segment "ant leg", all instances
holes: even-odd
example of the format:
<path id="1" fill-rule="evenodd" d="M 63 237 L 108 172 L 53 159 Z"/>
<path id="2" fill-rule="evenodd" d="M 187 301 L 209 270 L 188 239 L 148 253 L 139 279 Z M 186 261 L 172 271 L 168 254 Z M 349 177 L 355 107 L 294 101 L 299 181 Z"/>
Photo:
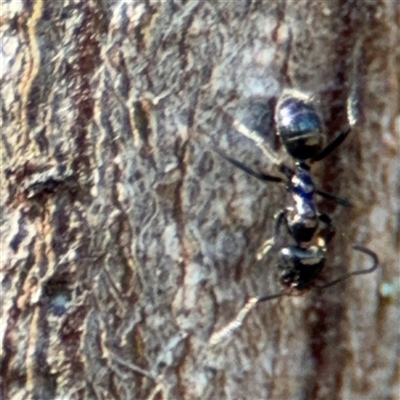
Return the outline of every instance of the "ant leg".
<path id="1" fill-rule="evenodd" d="M 315 190 L 315 193 L 320 196 L 335 203 L 347 208 L 352 208 L 353 206 L 350 202 L 346 200 L 329 194 L 325 192 L 319 190 Z"/>
<path id="2" fill-rule="evenodd" d="M 327 283 L 323 285 L 315 285 L 319 289 L 324 289 L 335 285 L 351 277 L 356 275 L 365 274 L 373 272 L 377 268 L 379 264 L 379 260 L 377 254 L 371 250 L 363 246 L 359 245 L 355 245 L 351 247 L 357 251 L 361 252 L 370 256 L 373 260 L 373 264 L 370 268 L 363 270 L 359 270 L 347 273 L 338 278 Z"/>
<path id="3" fill-rule="evenodd" d="M 267 301 L 281 297 L 286 296 L 291 296 L 293 292 L 289 291 L 281 291 L 283 292 L 276 293 L 272 295 L 269 295 L 257 298 L 257 303 L 259 303 Z"/>
<path id="4" fill-rule="evenodd" d="M 272 237 L 263 242 L 256 254 L 256 258 L 258 262 L 259 261 L 263 259 L 269 252 L 273 246 L 275 242 L 275 238 L 273 235 Z"/>
<path id="5" fill-rule="evenodd" d="M 278 237 L 280 232 L 280 228 L 282 224 L 282 223 L 286 218 L 285 213 L 286 215 L 286 210 L 281 209 L 275 216 L 275 227 L 274 236 L 273 236 L 265 241 L 257 252 L 256 255 L 256 259 L 259 261 L 264 258 L 269 251 L 270 251 Z"/>
<path id="6" fill-rule="evenodd" d="M 315 157 L 311 160 L 311 163 L 322 160 L 326 157 L 338 147 L 346 138 L 350 132 L 352 128 L 348 128 L 343 131 L 339 133 L 337 137 L 329 144 Z"/>
<path id="7" fill-rule="evenodd" d="M 346 200 L 332 195 L 318 189 L 317 190 L 316 188 L 315 193 L 320 196 L 336 203 L 344 207 L 351 208 L 352 204 Z M 296 172 L 291 168 L 282 163 L 281 163 L 279 167 L 279 171 L 286 176 L 287 181 L 290 182 L 294 175 L 296 175 Z"/>
<path id="8" fill-rule="evenodd" d="M 277 176 L 270 175 L 259 172 L 257 172 L 248 167 L 244 164 L 228 156 L 220 150 L 218 149 L 213 149 L 214 151 L 227 161 L 229 162 L 246 173 L 262 181 L 269 181 L 273 182 L 282 183 L 283 179 Z"/>
<path id="9" fill-rule="evenodd" d="M 277 176 L 266 174 L 259 172 L 253 170 L 244 164 L 239 161 L 232 158 L 226 155 L 225 153 L 218 149 L 213 148 L 213 152 L 214 151 L 227 161 L 229 162 L 246 173 L 262 181 L 266 182 L 270 182 L 283 183 L 285 180 Z M 348 201 L 332 195 L 317 189 L 315 193 L 320 196 L 336 203 L 344 207 L 351 208 L 352 204 Z M 295 173 L 292 169 L 288 167 L 281 163 L 280 170 L 281 172 L 287 176 L 285 177 L 289 180 Z"/>
<path id="10" fill-rule="evenodd" d="M 335 229 L 331 219 L 327 214 L 320 214 L 318 217 L 320 222 L 325 226 L 321 228 L 320 229 L 320 235 L 323 239 L 323 247 L 326 247 L 326 244 L 329 243 L 335 234 Z"/>
<path id="11" fill-rule="evenodd" d="M 257 132 L 253 130 L 253 131 L 249 129 L 242 123 L 237 119 L 233 117 L 221 107 L 218 107 L 222 113 L 228 116 L 233 122 L 232 124 L 237 131 L 254 142 L 262 151 L 267 158 L 275 165 L 281 165 L 281 160 L 273 154 L 274 152 L 261 136 Z"/>

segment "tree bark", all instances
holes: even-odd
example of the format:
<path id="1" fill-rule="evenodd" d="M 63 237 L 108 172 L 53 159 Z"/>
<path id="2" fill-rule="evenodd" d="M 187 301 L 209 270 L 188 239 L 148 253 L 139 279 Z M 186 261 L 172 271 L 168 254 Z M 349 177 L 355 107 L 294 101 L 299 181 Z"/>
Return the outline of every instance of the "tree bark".
<path id="1" fill-rule="evenodd" d="M 399 395 L 399 217 L 398 154 L 399 124 L 399 12 L 397 2 L 334 1 L 130 2 L 85 1 L 83 2 L 8 1 L 2 4 L 2 134 L 1 237 L 2 299 L 1 310 L 2 370 L 2 399 L 394 399 Z M 259 149 L 234 127 L 238 121 L 262 133 L 274 145 L 273 107 L 282 90 L 288 87 L 314 94 L 330 138 L 347 123 L 346 103 L 350 105 L 358 124 L 338 150 L 313 168 L 319 188 L 351 201 L 355 207 L 347 210 L 318 199 L 319 210 L 330 214 L 338 231 L 329 251 L 323 278 L 328 281 L 350 270 L 367 268 L 371 260 L 350 249 L 357 242 L 377 252 L 381 261 L 379 271 L 355 277 L 319 293 L 312 291 L 300 297 L 285 297 L 255 306 L 241 326 L 216 342 L 211 339 L 232 321 L 250 297 L 267 295 L 280 291 L 274 260 L 275 249 L 259 263 L 255 255 L 262 243 L 273 234 L 273 215 L 288 203 L 284 186 L 263 183 L 242 173 L 211 150 L 217 147 L 253 168 L 270 174 L 275 169 Z"/>

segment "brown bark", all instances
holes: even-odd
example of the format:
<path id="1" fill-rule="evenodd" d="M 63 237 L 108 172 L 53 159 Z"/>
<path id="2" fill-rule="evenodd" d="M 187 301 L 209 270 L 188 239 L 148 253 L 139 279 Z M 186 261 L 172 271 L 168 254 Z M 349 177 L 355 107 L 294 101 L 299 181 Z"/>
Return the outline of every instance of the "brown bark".
<path id="1" fill-rule="evenodd" d="M 109 2 L 105 1 L 23 2 L 8 1 L 2 5 L 2 130 L 1 241 L 2 294 L 1 315 L 2 365 L 2 398 L 67 399 L 397 399 L 399 375 L 399 233 L 398 152 L 399 11 L 395 2 L 340 1 L 336 2 L 247 1 L 225 2 Z M 269 173 L 273 168 L 255 145 L 234 130 L 233 117 L 269 133 L 272 106 L 285 86 L 315 94 L 330 137 L 346 123 L 346 99 L 355 90 L 360 123 L 340 149 L 314 168 L 318 186 L 355 204 L 350 211 L 319 200 L 319 208 L 332 216 L 337 229 L 324 277 L 328 280 L 352 269 L 367 267 L 371 261 L 351 250 L 353 243 L 362 243 L 378 253 L 382 263 L 377 273 L 355 277 L 322 293 L 311 292 L 299 298 L 287 297 L 261 304 L 252 311 L 242 326 L 218 345 L 210 345 L 210 336 L 231 321 L 250 296 L 272 294 L 279 290 L 272 254 L 258 264 L 255 259 L 256 250 L 273 232 L 273 216 L 288 200 L 283 187 L 250 178 L 209 150 L 214 144 L 256 169 Z"/>

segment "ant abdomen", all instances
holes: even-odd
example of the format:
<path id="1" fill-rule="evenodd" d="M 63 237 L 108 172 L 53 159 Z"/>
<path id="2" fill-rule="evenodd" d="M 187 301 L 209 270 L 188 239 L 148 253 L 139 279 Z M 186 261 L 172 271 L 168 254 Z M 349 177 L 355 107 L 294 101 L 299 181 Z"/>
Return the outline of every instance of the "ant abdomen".
<path id="1" fill-rule="evenodd" d="M 319 154 L 324 144 L 324 131 L 322 122 L 313 103 L 304 95 L 289 90 L 288 93 L 282 96 L 277 105 L 275 114 L 276 126 L 277 132 L 288 153 L 295 159 L 304 160 L 310 159 Z"/>

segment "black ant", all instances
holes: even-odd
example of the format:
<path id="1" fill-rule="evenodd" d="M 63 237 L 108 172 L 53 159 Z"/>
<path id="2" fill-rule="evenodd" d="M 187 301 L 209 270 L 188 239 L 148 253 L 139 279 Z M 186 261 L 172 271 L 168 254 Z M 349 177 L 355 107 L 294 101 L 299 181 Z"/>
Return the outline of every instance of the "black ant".
<path id="1" fill-rule="evenodd" d="M 325 158 L 343 142 L 351 131 L 350 126 L 340 132 L 332 142 L 324 148 L 324 130 L 322 122 L 313 103 L 310 98 L 303 94 L 292 90 L 288 90 L 283 93 L 276 106 L 275 113 L 275 123 L 278 136 L 287 153 L 294 159 L 295 169 L 291 168 L 272 155 L 264 140 L 257 133 L 248 131 L 244 126 L 234 125 L 241 133 L 250 138 L 256 143 L 278 168 L 285 178 L 255 171 L 238 161 L 217 150 L 218 154 L 238 168 L 264 182 L 285 183 L 293 202 L 292 206 L 284 208 L 277 213 L 274 237 L 265 242 L 262 250 L 257 254 L 257 258 L 261 260 L 272 247 L 279 235 L 283 223 L 296 244 L 280 249 L 278 257 L 278 267 L 281 272 L 280 282 L 287 289 L 276 294 L 250 299 L 236 319 L 224 329 L 223 336 L 239 326 L 247 313 L 258 303 L 307 290 L 313 286 L 322 289 L 332 286 L 355 275 L 373 272 L 377 267 L 379 262 L 377 254 L 361 245 L 353 245 L 353 249 L 368 255 L 372 258 L 373 264 L 370 268 L 351 272 L 322 285 L 316 285 L 315 281 L 319 276 L 325 264 L 327 245 L 334 235 L 335 231 L 329 216 L 318 212 L 314 199 L 314 193 L 345 207 L 351 207 L 350 202 L 316 189 L 313 182 L 310 170 L 310 164 Z M 217 337 L 222 337 L 220 332 Z"/>

